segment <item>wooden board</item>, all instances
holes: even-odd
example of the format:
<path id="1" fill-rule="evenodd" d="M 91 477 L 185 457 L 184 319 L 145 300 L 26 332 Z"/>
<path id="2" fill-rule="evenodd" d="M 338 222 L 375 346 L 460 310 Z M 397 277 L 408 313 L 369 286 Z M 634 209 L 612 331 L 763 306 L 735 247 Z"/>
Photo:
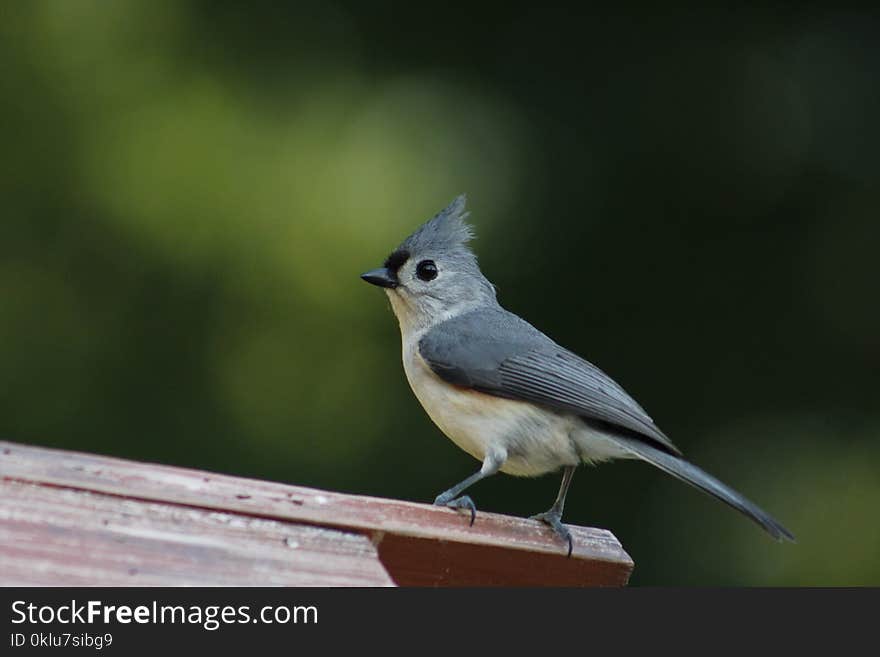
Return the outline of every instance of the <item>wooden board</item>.
<path id="1" fill-rule="evenodd" d="M 93 574 L 95 584 L 136 583 L 167 583 L 150 541 L 169 541 L 182 559 L 205 564 L 205 570 L 191 575 L 200 583 L 370 585 L 381 583 L 381 567 L 399 585 L 491 585 L 618 586 L 626 583 L 634 565 L 615 537 L 606 530 L 571 526 L 575 549 L 568 559 L 564 547 L 544 525 L 535 521 L 479 511 L 472 528 L 462 513 L 429 505 L 337 493 L 162 465 L 0 442 L 0 580 L 24 576 L 29 558 L 49 573 L 66 548 L 100 543 L 104 550 L 123 535 L 138 541 L 139 556 L 150 568 L 129 562 L 127 578 L 96 571 L 69 571 L 67 576 L 85 583 Z M 237 548 L 242 541 L 251 541 L 266 551 L 266 569 L 250 563 Z M 54 531 L 59 535 L 58 553 L 40 546 Z M 217 519 L 224 516 L 235 519 L 235 530 Z M 284 546 L 282 537 L 290 536 L 297 549 Z M 360 561 L 373 559 L 377 567 L 371 570 Z M 325 565 L 311 556 L 328 554 Z M 28 525 L 22 509 L 36 518 Z M 266 579 L 255 582 L 256 568 Z M 220 547 L 228 542 L 231 547 L 225 553 Z M 251 561 L 261 562 L 259 553 Z M 158 533 L 148 534 L 152 525 Z"/>
<path id="2" fill-rule="evenodd" d="M 394 584 L 378 559 L 377 550 L 364 535 L 232 513 L 210 511 L 186 506 L 119 498 L 99 493 L 6 480 L 0 490 L 0 581 L 3 585 L 40 586 L 150 586 L 310 586 L 388 586 Z"/>

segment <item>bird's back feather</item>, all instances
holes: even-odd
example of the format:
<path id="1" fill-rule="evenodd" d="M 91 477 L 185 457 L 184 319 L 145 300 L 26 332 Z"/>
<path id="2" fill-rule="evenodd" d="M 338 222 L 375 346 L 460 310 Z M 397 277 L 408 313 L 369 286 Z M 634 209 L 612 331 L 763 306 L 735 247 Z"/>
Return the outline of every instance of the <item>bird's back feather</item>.
<path id="1" fill-rule="evenodd" d="M 492 395 L 529 402 L 558 411 L 566 412 L 634 436 L 666 452 L 678 455 L 679 451 L 642 408 L 611 378 L 595 366 L 559 345 L 521 318 L 497 306 L 493 308 L 474 310 L 443 322 L 426 333 L 419 342 L 419 352 L 434 372 L 447 383 L 470 388 Z"/>

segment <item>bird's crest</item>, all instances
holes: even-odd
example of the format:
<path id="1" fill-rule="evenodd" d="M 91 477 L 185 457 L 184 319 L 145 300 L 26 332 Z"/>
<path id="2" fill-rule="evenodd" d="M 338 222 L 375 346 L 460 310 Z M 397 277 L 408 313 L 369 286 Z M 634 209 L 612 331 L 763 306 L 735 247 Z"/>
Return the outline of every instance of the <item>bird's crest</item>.
<path id="1" fill-rule="evenodd" d="M 428 251 L 450 252 L 465 248 L 467 244 L 474 236 L 471 226 L 465 221 L 469 214 L 465 209 L 466 195 L 460 195 L 451 202 L 448 206 L 419 228 L 402 243 L 400 249 L 412 253 L 424 253 Z"/>

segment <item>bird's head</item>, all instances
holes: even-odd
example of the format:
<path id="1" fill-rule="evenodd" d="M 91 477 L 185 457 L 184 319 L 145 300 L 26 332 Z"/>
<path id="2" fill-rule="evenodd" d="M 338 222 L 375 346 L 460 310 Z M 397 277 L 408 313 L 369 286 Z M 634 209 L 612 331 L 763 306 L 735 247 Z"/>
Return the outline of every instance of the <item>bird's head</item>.
<path id="1" fill-rule="evenodd" d="M 463 194 L 404 240 L 387 258 L 382 267 L 362 274 L 361 279 L 385 289 L 403 331 L 428 327 L 471 309 L 496 303 L 494 286 L 484 277 L 468 244 L 473 237 L 473 231 L 466 222 L 465 199 Z"/>

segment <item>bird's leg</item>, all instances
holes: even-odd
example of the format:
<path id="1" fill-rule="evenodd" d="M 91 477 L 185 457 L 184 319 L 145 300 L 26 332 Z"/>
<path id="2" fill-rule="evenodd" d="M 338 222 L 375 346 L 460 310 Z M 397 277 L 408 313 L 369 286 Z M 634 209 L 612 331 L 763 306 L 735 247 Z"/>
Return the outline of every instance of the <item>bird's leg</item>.
<path id="1" fill-rule="evenodd" d="M 436 497 L 434 501 L 435 505 L 445 506 L 455 509 L 464 509 L 469 510 L 471 516 L 470 523 L 472 527 L 476 516 L 476 507 L 470 496 L 460 494 L 470 486 L 484 478 L 497 473 L 504 461 L 505 456 L 496 452 L 490 452 L 485 458 L 480 470 Z"/>
<path id="2" fill-rule="evenodd" d="M 564 468 L 562 482 L 556 500 L 552 506 L 548 511 L 531 516 L 530 518 L 542 521 L 551 527 L 558 536 L 568 543 L 568 556 L 571 556 L 573 545 L 571 534 L 562 522 L 562 517 L 566 495 L 575 471 L 575 466 L 568 466 Z"/>

